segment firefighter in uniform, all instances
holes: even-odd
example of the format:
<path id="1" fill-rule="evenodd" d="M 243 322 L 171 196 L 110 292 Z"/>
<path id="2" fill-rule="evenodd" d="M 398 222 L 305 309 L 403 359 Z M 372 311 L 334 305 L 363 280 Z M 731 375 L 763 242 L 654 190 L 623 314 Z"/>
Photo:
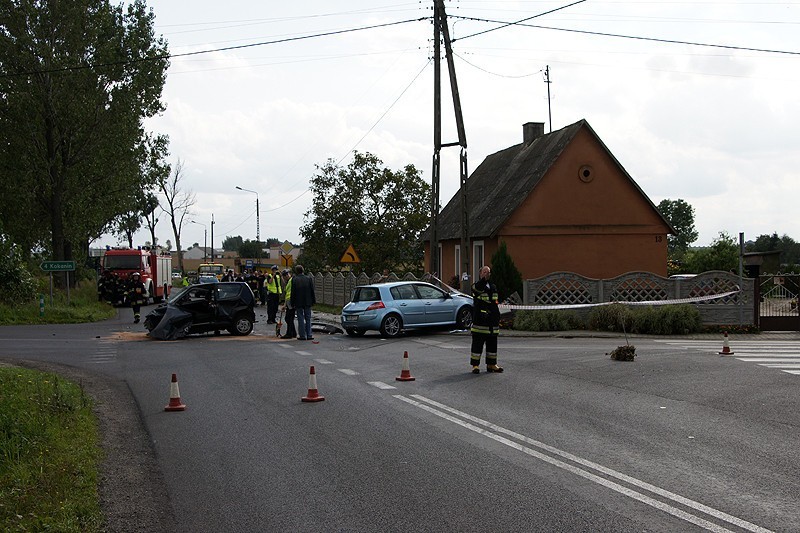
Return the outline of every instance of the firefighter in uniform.
<path id="1" fill-rule="evenodd" d="M 272 274 L 267 276 L 265 285 L 267 290 L 267 313 L 268 319 L 267 324 L 276 324 L 276 317 L 283 289 L 277 265 L 273 265 L 271 268 Z"/>
<path id="2" fill-rule="evenodd" d="M 472 286 L 473 308 L 473 324 L 471 330 L 472 339 L 470 361 L 472 372 L 476 374 L 480 373 L 479 367 L 484 344 L 486 348 L 486 372 L 503 372 L 503 368 L 497 365 L 497 343 L 499 332 L 499 323 L 500 315 L 499 311 L 497 286 L 490 281 L 491 268 L 483 265 L 479 274 L 480 279 Z"/>
<path id="3" fill-rule="evenodd" d="M 140 307 L 146 303 L 146 289 L 143 283 L 139 272 L 132 273 L 127 285 L 126 296 L 133 310 L 134 316 L 134 323 L 139 323 L 140 319 Z"/>

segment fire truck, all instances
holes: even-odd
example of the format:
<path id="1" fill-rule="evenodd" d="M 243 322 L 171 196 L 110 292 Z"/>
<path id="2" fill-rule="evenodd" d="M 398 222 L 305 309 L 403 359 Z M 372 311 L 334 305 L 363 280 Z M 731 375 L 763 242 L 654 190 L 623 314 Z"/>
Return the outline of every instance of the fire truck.
<path id="1" fill-rule="evenodd" d="M 135 249 L 129 248 L 107 248 L 101 259 L 100 280 L 113 279 L 120 285 L 124 287 L 133 272 L 139 272 L 142 282 L 147 290 L 148 298 L 152 298 L 153 302 L 157 303 L 168 297 L 171 289 L 171 280 L 172 264 L 169 252 L 142 246 Z"/>

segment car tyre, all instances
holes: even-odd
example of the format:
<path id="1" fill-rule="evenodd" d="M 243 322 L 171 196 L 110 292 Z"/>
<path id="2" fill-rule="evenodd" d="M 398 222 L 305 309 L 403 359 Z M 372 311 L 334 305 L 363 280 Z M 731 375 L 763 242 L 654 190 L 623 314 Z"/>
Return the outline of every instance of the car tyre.
<path id="1" fill-rule="evenodd" d="M 388 314 L 383 319 L 380 326 L 380 333 L 382 337 L 391 338 L 399 336 L 403 328 L 402 318 L 396 314 Z"/>
<path id="2" fill-rule="evenodd" d="M 233 326 L 227 330 L 233 335 L 240 336 L 244 336 L 248 335 L 252 332 L 253 328 L 253 321 L 247 316 L 243 314 L 238 314 L 234 319 Z"/>
<path id="3" fill-rule="evenodd" d="M 462 306 L 458 311 L 456 317 L 456 324 L 459 329 L 471 329 L 473 321 L 472 314 L 472 310 L 470 306 Z"/>
<path id="4" fill-rule="evenodd" d="M 365 330 L 354 329 L 352 328 L 348 328 L 345 330 L 348 336 L 357 337 L 363 336 L 366 332 Z"/>

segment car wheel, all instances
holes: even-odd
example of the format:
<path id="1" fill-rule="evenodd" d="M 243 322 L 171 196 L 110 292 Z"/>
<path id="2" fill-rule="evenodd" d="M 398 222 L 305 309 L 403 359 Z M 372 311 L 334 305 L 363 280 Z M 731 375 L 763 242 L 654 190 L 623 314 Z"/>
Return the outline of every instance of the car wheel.
<path id="1" fill-rule="evenodd" d="M 471 329 L 473 320 L 472 315 L 472 309 L 468 306 L 464 306 L 458 310 L 456 321 L 457 326 L 461 329 Z"/>
<path id="2" fill-rule="evenodd" d="M 391 338 L 397 337 L 401 333 L 403 325 L 401 317 L 396 314 L 390 314 L 383 318 L 380 328 L 380 332 L 381 336 Z"/>
<path id="3" fill-rule="evenodd" d="M 249 335 L 253 329 L 253 322 L 250 318 L 243 314 L 240 314 L 234 319 L 233 326 L 227 330 L 233 335 L 242 336 Z"/>
<path id="4" fill-rule="evenodd" d="M 366 332 L 365 330 L 361 330 L 349 328 L 345 330 L 348 336 L 358 337 L 363 336 Z"/>

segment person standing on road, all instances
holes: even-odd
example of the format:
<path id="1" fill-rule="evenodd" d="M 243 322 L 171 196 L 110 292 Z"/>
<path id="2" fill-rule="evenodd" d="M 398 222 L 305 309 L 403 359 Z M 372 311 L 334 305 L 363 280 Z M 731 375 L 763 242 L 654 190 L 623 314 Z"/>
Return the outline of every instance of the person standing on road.
<path id="1" fill-rule="evenodd" d="M 267 315 L 268 317 L 267 324 L 275 324 L 279 304 L 282 293 L 282 285 L 277 265 L 272 265 L 271 270 L 271 275 L 268 275 L 265 283 L 267 291 Z"/>
<path id="2" fill-rule="evenodd" d="M 139 323 L 140 319 L 140 307 L 145 304 L 147 296 L 146 289 L 143 283 L 139 272 L 133 272 L 127 285 L 126 296 L 133 310 L 134 316 L 134 324 Z"/>
<path id="3" fill-rule="evenodd" d="M 479 367 L 484 344 L 486 348 L 486 372 L 503 372 L 503 368 L 497 365 L 497 344 L 499 332 L 499 323 L 500 315 L 499 311 L 497 286 L 490 281 L 491 268 L 483 265 L 479 273 L 480 279 L 472 286 L 473 308 L 473 324 L 471 330 L 472 339 L 470 361 L 472 368 L 472 373 L 476 374 L 480 373 Z"/>
<path id="4" fill-rule="evenodd" d="M 232 269 L 228 269 L 226 273 L 223 276 L 221 280 L 223 282 L 232 282 L 236 279 Z"/>
<path id="5" fill-rule="evenodd" d="M 284 297 L 285 319 L 287 326 L 286 334 L 280 337 L 284 339 L 294 339 L 297 335 L 297 331 L 294 324 L 295 316 L 295 310 L 291 302 L 292 288 L 292 278 L 290 269 L 286 269 L 281 273 L 284 281 Z"/>
<path id="6" fill-rule="evenodd" d="M 305 274 L 303 266 L 299 264 L 295 266 L 295 275 L 292 279 L 292 287 L 291 302 L 297 313 L 298 327 L 298 340 L 313 340 L 311 325 L 312 306 L 316 303 L 313 278 Z"/>

